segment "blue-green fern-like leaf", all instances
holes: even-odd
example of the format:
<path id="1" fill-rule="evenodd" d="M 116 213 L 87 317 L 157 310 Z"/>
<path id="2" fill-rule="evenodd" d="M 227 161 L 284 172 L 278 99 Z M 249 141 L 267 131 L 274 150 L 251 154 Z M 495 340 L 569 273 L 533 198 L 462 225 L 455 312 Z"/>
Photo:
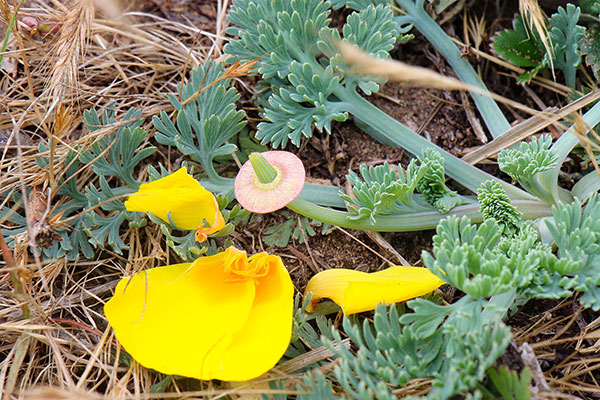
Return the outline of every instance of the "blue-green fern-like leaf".
<path id="1" fill-rule="evenodd" d="M 349 115 L 340 109 L 338 104 L 329 100 L 330 95 L 339 83 L 339 78 L 333 74 L 332 68 L 327 66 L 322 75 L 316 75 L 311 64 L 291 62 L 289 80 L 292 85 L 280 88 L 278 92 L 273 94 L 268 101 L 269 105 L 264 114 L 266 121 L 259 124 L 256 136 L 263 144 L 270 142 L 276 147 L 286 147 L 288 140 L 299 147 L 302 137 L 311 137 L 313 125 L 320 131 L 331 132 L 331 121 L 345 121 Z"/>
<path id="2" fill-rule="evenodd" d="M 222 74 L 222 68 L 219 64 L 210 62 L 197 68 L 191 73 L 191 81 L 180 86 L 181 94 L 181 100 L 173 95 L 169 95 L 169 100 L 177 111 L 176 125 L 165 112 L 153 118 L 153 124 L 159 132 L 154 136 L 159 143 L 176 147 L 185 155 L 200 163 L 209 174 L 214 172 L 212 162 L 215 157 L 230 154 L 236 150 L 236 145 L 226 143 L 243 128 L 245 124 L 243 111 L 237 110 L 235 102 L 239 99 L 239 95 L 235 89 L 228 88 L 230 80 L 221 78 Z M 219 80 L 218 84 L 208 86 Z"/>
<path id="3" fill-rule="evenodd" d="M 286 0 L 238 0 L 234 3 L 228 18 L 232 25 L 227 32 L 231 35 L 240 39 L 227 43 L 226 52 L 245 61 L 258 60 L 256 70 L 267 80 L 276 77 L 287 81 L 290 66 L 293 61 L 301 62 L 306 61 L 297 55 L 304 52 L 316 55 L 317 36 L 321 30 L 329 25 L 329 3 L 321 0 Z"/>
<path id="4" fill-rule="evenodd" d="M 336 45 L 342 39 L 336 30 L 329 28 L 330 3 L 319 0 L 293 0 L 289 3 L 278 1 L 256 0 L 241 0 L 234 3 L 229 17 L 233 25 L 229 33 L 240 37 L 226 45 L 226 52 L 245 61 L 256 61 L 256 69 L 272 86 L 272 92 L 267 102 L 261 101 L 265 121 L 258 126 L 257 138 L 263 143 L 271 143 L 276 147 L 283 147 L 290 141 L 298 147 L 303 137 L 311 137 L 313 128 L 330 133 L 332 121 L 343 121 L 347 119 L 348 104 L 340 97 L 349 90 L 354 91 L 358 85 L 367 95 L 377 90 L 381 78 L 346 76 L 347 67 L 342 61 Z M 392 19 L 392 13 L 388 7 L 371 5 L 366 8 L 349 16 L 347 24 L 343 28 L 345 41 L 356 44 L 370 54 L 385 57 L 395 44 L 396 25 Z"/>
<path id="5" fill-rule="evenodd" d="M 567 86 L 575 89 L 576 70 L 581 61 L 581 41 L 585 34 L 585 27 L 577 25 L 581 12 L 579 7 L 569 3 L 566 5 L 566 9 L 560 6 L 558 7 L 558 11 L 550 17 L 549 22 L 550 27 L 549 34 L 552 43 L 553 51 L 552 55 L 546 54 L 546 64 L 550 64 L 549 59 L 552 58 L 553 65 L 564 72 Z"/>
<path id="6" fill-rule="evenodd" d="M 92 163 L 95 173 L 102 176 L 115 176 L 132 188 L 136 189 L 139 184 L 133 177 L 133 169 L 143 160 L 155 152 L 156 148 L 152 146 L 141 146 L 148 134 L 139 127 L 143 122 L 141 118 L 141 111 L 130 108 L 123 118 L 127 123 L 119 128 L 115 134 L 108 135 L 91 144 L 91 151 L 86 150 L 81 153 L 79 160 L 85 164 Z M 111 110 L 104 111 L 102 122 L 95 110 L 85 110 L 84 115 L 84 122 L 90 131 L 93 132 L 104 126 L 117 123 L 114 114 Z M 106 152 L 106 156 L 101 155 Z"/>
<path id="7" fill-rule="evenodd" d="M 353 13 L 348 17 L 347 22 L 343 29 L 344 40 L 357 46 L 366 53 L 375 57 L 384 58 L 388 57 L 390 49 L 392 50 L 396 41 L 396 23 L 392 20 L 393 16 L 390 8 L 383 5 L 375 6 L 368 6 L 360 11 Z M 384 83 L 385 79 L 373 77 L 356 77 L 358 86 L 365 94 L 369 95 L 379 90 L 379 84 Z"/>

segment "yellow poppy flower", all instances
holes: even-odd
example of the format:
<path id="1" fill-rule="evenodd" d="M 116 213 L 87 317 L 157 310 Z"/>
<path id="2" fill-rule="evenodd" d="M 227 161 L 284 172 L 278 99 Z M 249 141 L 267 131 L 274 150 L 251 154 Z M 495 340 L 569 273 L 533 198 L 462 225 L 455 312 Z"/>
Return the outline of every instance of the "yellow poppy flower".
<path id="1" fill-rule="evenodd" d="M 129 196 L 128 200 L 124 204 L 128 211 L 150 212 L 164 221 L 169 221 L 168 215 L 169 211 L 173 221 L 177 227 L 187 230 L 196 230 L 196 240 L 202 242 L 206 240 L 207 236 L 218 231 L 224 227 L 224 219 L 215 198 L 212 193 L 203 188 L 201 184 L 188 174 L 186 168 L 182 167 L 177 171 L 167 176 L 151 182 L 141 184 L 137 192 Z M 209 225 L 205 227 L 205 221 Z"/>
<path id="2" fill-rule="evenodd" d="M 150 269 L 121 280 L 116 287 L 114 296 L 104 305 L 104 312 L 119 341 L 129 354 L 142 365 L 166 374 L 178 375 L 207 380 L 245 381 L 259 376 L 274 366 L 288 347 L 292 331 L 293 305 L 293 285 L 286 269 L 279 257 L 261 252 L 248 259 L 244 251 L 231 247 L 217 255 L 199 258 L 193 262 Z"/>
<path id="3" fill-rule="evenodd" d="M 393 266 L 384 270 L 372 273 L 368 273 L 346 269 L 330 269 L 318 273 L 308 282 L 305 293 L 312 292 L 312 299 L 306 311 L 311 312 L 318 301 L 323 298 L 329 298 L 341 307 L 343 312 L 347 315 L 372 310 L 380 303 L 388 304 L 405 301 L 431 292 L 445 283 L 426 268 L 397 266 Z"/>

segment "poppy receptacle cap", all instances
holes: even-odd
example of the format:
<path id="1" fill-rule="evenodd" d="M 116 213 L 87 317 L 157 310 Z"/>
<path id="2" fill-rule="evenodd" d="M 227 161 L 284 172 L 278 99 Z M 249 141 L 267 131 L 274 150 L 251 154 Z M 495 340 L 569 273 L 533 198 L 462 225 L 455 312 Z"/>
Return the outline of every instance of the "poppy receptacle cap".
<path id="1" fill-rule="evenodd" d="M 249 159 L 241 168 L 235 180 L 234 189 L 237 201 L 247 210 L 256 213 L 269 213 L 281 209 L 294 200 L 301 193 L 305 179 L 305 171 L 301 160 L 292 153 L 284 151 L 266 151 L 268 152 L 250 154 Z"/>

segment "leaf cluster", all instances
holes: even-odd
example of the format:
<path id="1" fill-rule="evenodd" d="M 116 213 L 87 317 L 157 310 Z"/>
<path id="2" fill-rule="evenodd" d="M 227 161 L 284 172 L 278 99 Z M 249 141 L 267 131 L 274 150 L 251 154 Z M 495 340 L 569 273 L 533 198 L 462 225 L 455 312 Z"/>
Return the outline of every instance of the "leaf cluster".
<path id="1" fill-rule="evenodd" d="M 91 134 L 100 136 L 89 147 L 70 151 L 65 158 L 65 171 L 57 180 L 58 194 L 69 199 L 53 209 L 53 215 L 59 215 L 70 222 L 58 228 L 61 241 L 44 250 L 46 257 L 75 259 L 79 257 L 92 258 L 95 252 L 93 248 L 104 248 L 107 244 L 117 255 L 128 249 L 121 236 L 123 226 L 140 227 L 147 223 L 142 213 L 126 212 L 123 201 L 127 195 L 136 191 L 140 184 L 134 177 L 141 162 L 153 154 L 156 148 L 147 143 L 148 133 L 141 128 L 143 121 L 140 110 L 131 109 L 117 122 L 114 110 L 110 107 L 100 115 L 94 110 L 85 111 L 83 121 Z M 179 86 L 180 96 L 169 95 L 169 99 L 176 111 L 176 125 L 164 111 L 152 120 L 158 131 L 156 138 L 160 144 L 176 146 L 183 154 L 200 163 L 213 182 L 218 185 L 223 179 L 216 174 L 213 165 L 214 158 L 231 154 L 237 147 L 227 142 L 245 126 L 244 112 L 237 110 L 235 103 L 239 96 L 233 87 L 228 89 L 229 79 L 224 79 L 224 73 L 220 65 L 209 63 L 192 71 L 190 82 Z M 172 224 L 150 217 L 160 225 L 170 247 L 185 260 L 189 260 L 204 252 L 216 252 L 219 247 L 213 240 L 205 247 L 197 247 L 193 233 L 180 236 L 174 234 Z M 230 210 L 225 209 L 228 203 L 227 197 L 223 197 L 218 200 L 227 224 L 216 236 L 230 234 L 235 226 L 227 222 L 247 218 L 249 214 L 238 206 Z M 3 207 L 0 215 L 12 214 L 10 220 L 13 226 L 2 233 L 13 235 L 25 231 L 26 223 L 18 213 L 12 213 L 9 207 Z M 89 167 L 96 177 L 81 192 L 78 185 L 78 174 Z M 157 179 L 168 174 L 164 167 L 160 172 L 150 166 L 150 175 Z M 47 157 L 41 157 L 36 160 L 41 167 L 47 166 L 50 161 Z M 16 194 L 12 193 L 12 205 L 20 200 Z M 42 154 L 47 151 L 48 147 L 43 143 L 39 149 Z"/>
<path id="2" fill-rule="evenodd" d="M 505 400 L 530 400 L 531 396 L 530 385 L 532 378 L 532 373 L 529 368 L 525 368 L 522 370 L 520 376 L 517 372 L 509 370 L 504 364 L 497 369 L 493 367 L 488 370 L 489 379 L 494 392 Z"/>
<path id="3" fill-rule="evenodd" d="M 234 88 L 229 87 L 230 79 L 225 79 L 221 64 L 209 62 L 192 70 L 189 82 L 178 86 L 179 97 L 169 93 L 168 97 L 177 114 L 175 124 L 164 111 L 153 118 L 153 123 L 158 132 L 154 137 L 159 143 L 177 147 L 181 153 L 200 163 L 209 177 L 216 182 L 221 181 L 214 169 L 213 160 L 217 157 L 232 154 L 237 148 L 234 144 L 226 143 L 240 132 L 246 123 L 244 119 L 245 114 L 242 110 L 237 110 L 235 102 L 239 99 L 239 95 Z"/>
<path id="4" fill-rule="evenodd" d="M 557 68 L 563 71 L 567 86 L 575 89 L 575 72 L 581 61 L 581 48 L 586 29 L 578 24 L 581 11 L 579 7 L 569 3 L 565 8 L 559 6 L 556 13 L 551 16 L 548 21 L 549 28 L 548 33 L 551 46 L 550 53 L 547 52 L 543 42 L 538 34 L 525 24 L 521 15 L 517 15 L 513 21 L 513 29 L 505 30 L 497 33 L 493 38 L 493 48 L 497 55 L 518 67 L 532 68 L 518 78 L 518 83 L 527 83 L 543 68 L 548 67 Z"/>
<path id="5" fill-rule="evenodd" d="M 518 149 L 510 148 L 501 151 L 498 156 L 498 164 L 501 170 L 517 181 L 526 189 L 532 193 L 536 194 L 539 198 L 549 200 L 549 193 L 539 184 L 537 175 L 541 172 L 549 170 L 556 166 L 558 159 L 555 151 L 551 149 L 552 139 L 549 135 L 543 135 L 539 137 L 533 137 L 529 143 L 521 142 Z"/>
<path id="6" fill-rule="evenodd" d="M 579 200 L 567 205 L 561 203 L 553 208 L 554 220 L 547 224 L 555 242 L 553 248 L 541 242 L 535 224 L 521 221 L 497 184 L 488 183 L 480 191 L 480 196 L 490 203 L 497 198 L 501 203 L 486 212 L 488 216 L 480 226 L 473 225 L 467 218 L 447 217 L 437 228 L 432 255 L 424 252 L 423 261 L 430 270 L 448 283 L 467 294 L 451 305 L 441 305 L 428 299 L 415 299 L 406 304 L 413 312 L 399 315 L 394 305 L 387 310 L 382 304 L 376 309 L 373 321 L 364 320 L 362 326 L 345 317 L 343 324 L 344 331 L 356 346 L 355 352 L 338 345 L 334 350 L 333 343 L 340 343 L 342 338 L 338 331 L 332 330 L 335 341 L 324 341 L 340 358 L 333 375 L 348 397 L 359 399 L 374 398 L 395 399 L 395 390 L 414 378 L 434 378 L 433 387 L 426 398 L 447 399 L 458 394 L 475 399 L 490 394 L 480 385 L 487 373 L 505 398 L 526 398 L 530 376 L 526 371 L 520 377 L 503 369 L 497 371 L 490 368 L 510 342 L 510 329 L 501 322 L 515 298 L 555 298 L 572 295 L 574 290 L 582 292 L 580 300 L 583 306 L 599 310 L 600 264 L 600 200 L 597 195 L 591 196 L 585 210 Z M 510 221 L 515 229 L 507 229 L 501 221 Z"/>
<path id="7" fill-rule="evenodd" d="M 405 385 L 412 378 L 434 378 L 433 387 L 426 399 L 447 399 L 475 388 L 484 377 L 487 370 L 504 351 L 510 340 L 510 330 L 500 320 L 499 313 L 494 314 L 492 322 L 484 323 L 484 303 L 468 296 L 451 306 L 442 306 L 423 299 L 410 301 L 407 306 L 415 311 L 400 316 L 394 306 L 387 308 L 381 304 L 376 310 L 372 324 L 365 320 L 361 326 L 345 318 L 343 323 L 344 331 L 357 347 L 355 354 L 341 346 L 336 350 L 330 341 L 324 341 L 339 356 L 339 362 L 334 371 L 335 378 L 349 397 L 357 399 L 375 398 L 380 399 L 395 399 L 394 389 Z M 340 344 L 341 338 L 339 332 L 334 331 L 335 340 Z"/>
<path id="8" fill-rule="evenodd" d="M 546 298 L 556 298 L 569 296 L 575 291 L 583 293 L 579 299 L 582 306 L 591 308 L 596 311 L 600 309 L 600 221 L 600 197 L 593 193 L 584 209 L 581 202 L 577 199 L 568 205 L 560 204 L 553 207 L 553 218 L 546 221 L 547 228 L 550 232 L 557 251 L 556 255 L 546 255 L 541 269 L 536 272 L 533 282 L 524 293 L 527 297 Z"/>
<path id="9" fill-rule="evenodd" d="M 320 131 L 330 132 L 332 121 L 346 121 L 350 107 L 345 101 L 346 97 L 358 87 L 367 94 L 378 90 L 380 78 L 346 75 L 347 67 L 342 60 L 335 43 L 342 41 L 356 45 L 368 53 L 380 57 L 385 57 L 394 45 L 397 32 L 389 6 L 371 4 L 357 12 L 350 13 L 340 35 L 338 31 L 329 27 L 330 2 L 320 0 L 292 0 L 291 3 L 279 0 L 238 0 L 234 4 L 228 18 L 233 25 L 228 29 L 228 33 L 239 38 L 229 42 L 225 49 L 228 54 L 238 57 L 245 61 L 257 60 L 256 69 L 265 79 L 269 96 L 263 114 L 265 121 L 259 124 L 256 137 L 264 143 L 271 143 L 276 147 L 284 147 L 289 141 L 298 146 L 303 137 L 311 137 L 313 126 Z"/>
<path id="10" fill-rule="evenodd" d="M 339 193 L 340 197 L 348 203 L 350 208 L 355 214 L 351 219 L 359 220 L 369 217 L 374 223 L 376 215 L 403 214 L 422 211 L 436 210 L 442 213 L 446 213 L 456 206 L 463 203 L 464 199 L 446 186 L 443 160 L 437 151 L 428 149 L 419 158 L 411 160 L 405 172 L 400 164 L 394 169 L 386 162 L 382 165 L 370 167 L 363 164 L 359 168 L 360 176 L 352 171 L 346 176 L 352 187 L 353 197 L 344 193 Z M 422 196 L 415 196 L 416 191 L 420 192 Z"/>
<path id="11" fill-rule="evenodd" d="M 123 205 L 122 197 L 135 191 L 139 185 L 133 176 L 135 168 L 145 159 L 155 152 L 155 147 L 144 145 L 148 134 L 140 127 L 143 122 L 141 112 L 131 109 L 123 116 L 123 122 L 117 123 L 113 109 L 109 108 L 100 116 L 93 110 L 85 111 L 83 121 L 91 133 L 104 129 L 114 129 L 113 133 L 104 135 L 87 149 L 74 149 L 65 156 L 65 170 L 58 180 L 58 195 L 66 196 L 69 200 L 53 208 L 54 215 L 61 215 L 63 219 L 69 218 L 69 223 L 61 226 L 58 230 L 62 240 L 43 250 L 46 257 L 76 259 L 80 257 L 91 258 L 94 254 L 94 248 L 103 248 L 107 245 L 118 254 L 129 248 L 120 237 L 121 229 L 124 223 L 137 227 L 145 225 L 145 220 L 138 214 L 126 211 Z M 78 189 L 77 175 L 88 165 L 97 176 L 97 183 L 89 183 L 82 192 Z M 48 165 L 49 159 L 41 156 L 37 161 L 40 166 Z M 41 153 L 47 151 L 48 146 L 42 144 L 39 149 Z"/>

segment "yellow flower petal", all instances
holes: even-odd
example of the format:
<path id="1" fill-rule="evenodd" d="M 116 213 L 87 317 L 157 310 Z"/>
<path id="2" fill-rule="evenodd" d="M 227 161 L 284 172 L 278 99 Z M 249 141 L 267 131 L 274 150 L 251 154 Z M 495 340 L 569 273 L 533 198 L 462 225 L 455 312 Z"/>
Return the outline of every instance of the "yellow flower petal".
<path id="1" fill-rule="evenodd" d="M 308 282 L 305 293 L 312 292 L 312 299 L 307 311 L 311 311 L 316 303 L 323 298 L 329 298 L 341 307 L 346 315 L 372 310 L 380 303 L 388 304 L 405 301 L 431 292 L 445 283 L 426 268 L 394 266 L 387 269 L 373 273 L 368 273 L 346 269 L 331 269 L 323 271 L 317 274 Z"/>
<path id="2" fill-rule="evenodd" d="M 200 258 L 193 263 L 181 264 L 151 269 L 122 280 L 117 286 L 114 297 L 105 304 L 105 314 L 121 344 L 140 364 L 167 374 L 175 374 L 199 379 L 248 380 L 261 375 L 276 364 L 287 348 L 291 337 L 293 313 L 293 284 L 280 258 L 261 253 L 248 259 L 245 252 L 232 247 L 214 256 Z"/>
<path id="3" fill-rule="evenodd" d="M 216 377 L 223 380 L 248 380 L 259 376 L 273 367 L 282 356 L 288 347 L 292 332 L 293 308 L 293 296 L 294 288 L 288 272 L 279 257 L 260 253 L 250 258 L 249 264 L 254 271 L 269 271 L 266 275 L 255 280 L 256 284 L 256 296 L 249 316 L 245 324 L 233 338 L 230 346 L 224 354 L 223 363 L 223 372 Z"/>
<path id="4" fill-rule="evenodd" d="M 126 209 L 130 211 L 150 212 L 162 220 L 167 221 L 169 212 L 174 223 L 180 228 L 188 230 L 201 229 L 200 239 L 221 229 L 224 225 L 224 220 L 213 194 L 203 188 L 201 184 L 188 174 L 186 168 L 183 167 L 174 173 L 163 178 L 147 183 L 141 184 L 137 192 L 131 195 L 125 203 Z M 202 225 L 205 219 L 211 227 L 206 228 Z"/>
<path id="5" fill-rule="evenodd" d="M 181 264 L 151 269 L 122 280 L 117 286 L 114 297 L 105 304 L 105 314 L 121 344 L 141 365 L 168 374 L 173 374 L 203 379 L 213 379 L 221 373 L 221 361 L 236 332 L 247 322 L 255 296 L 254 280 L 236 281 L 227 280 L 223 266 L 224 252 L 214 256 L 201 258 L 190 264 Z"/>

